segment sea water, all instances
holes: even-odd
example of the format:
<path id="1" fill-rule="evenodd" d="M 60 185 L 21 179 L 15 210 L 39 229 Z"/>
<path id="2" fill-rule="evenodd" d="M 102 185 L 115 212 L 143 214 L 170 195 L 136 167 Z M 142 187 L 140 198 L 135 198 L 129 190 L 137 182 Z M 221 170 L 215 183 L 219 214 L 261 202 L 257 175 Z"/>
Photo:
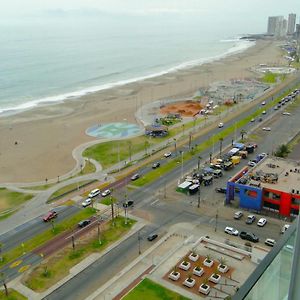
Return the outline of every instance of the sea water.
<path id="1" fill-rule="evenodd" d="M 50 18 L 0 23 L 0 113 L 9 113 L 31 108 L 42 103 L 65 101 L 69 99 L 112 87 L 184 69 L 223 57 L 230 54 L 242 51 L 253 45 L 253 42 L 238 39 L 239 30 L 205 23 L 195 17 L 191 18 L 137 17 L 129 17 L 115 16 L 113 17 L 73 18 Z"/>

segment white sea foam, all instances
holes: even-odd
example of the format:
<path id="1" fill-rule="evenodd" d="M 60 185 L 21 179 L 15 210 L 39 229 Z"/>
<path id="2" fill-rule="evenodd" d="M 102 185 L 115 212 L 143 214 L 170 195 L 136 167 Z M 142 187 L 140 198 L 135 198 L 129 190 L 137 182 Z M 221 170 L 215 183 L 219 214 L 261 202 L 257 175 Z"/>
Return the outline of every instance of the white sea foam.
<path id="1" fill-rule="evenodd" d="M 207 63 L 235 54 L 245 51 L 246 49 L 255 45 L 255 41 L 240 40 L 236 38 L 235 39 L 221 40 L 221 42 L 236 42 L 236 44 L 224 53 L 216 56 L 203 58 L 189 61 L 181 63 L 176 66 L 167 69 L 162 71 L 151 74 L 118 81 L 90 87 L 80 90 L 39 99 L 30 101 L 14 106 L 4 108 L 0 108 L 0 114 L 14 114 L 20 111 L 28 110 L 33 108 L 39 105 L 44 105 L 57 102 L 61 102 L 70 99 L 75 99 L 83 96 L 88 94 L 128 84 L 164 75 L 169 73 L 176 72 L 183 69 L 188 69 L 202 64 Z"/>

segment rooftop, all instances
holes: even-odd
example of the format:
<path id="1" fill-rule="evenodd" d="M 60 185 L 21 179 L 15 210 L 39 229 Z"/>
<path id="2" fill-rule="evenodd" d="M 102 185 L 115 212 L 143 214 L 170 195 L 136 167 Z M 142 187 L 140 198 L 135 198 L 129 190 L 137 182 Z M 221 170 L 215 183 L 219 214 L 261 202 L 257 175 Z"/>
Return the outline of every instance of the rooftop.
<path id="1" fill-rule="evenodd" d="M 264 188 L 280 190 L 280 191 L 290 193 L 300 194 L 300 162 L 292 160 L 275 157 L 266 157 L 245 175 L 244 178 L 247 178 L 247 184 Z"/>

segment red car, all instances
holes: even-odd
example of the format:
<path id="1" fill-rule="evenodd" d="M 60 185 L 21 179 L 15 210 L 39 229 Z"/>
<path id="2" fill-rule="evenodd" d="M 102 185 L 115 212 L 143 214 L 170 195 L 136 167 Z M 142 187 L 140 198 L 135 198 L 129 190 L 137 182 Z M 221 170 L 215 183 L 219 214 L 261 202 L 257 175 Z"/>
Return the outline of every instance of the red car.
<path id="1" fill-rule="evenodd" d="M 55 211 L 51 211 L 49 212 L 43 217 L 43 221 L 46 222 L 50 221 L 52 219 L 57 217 L 57 212 Z"/>

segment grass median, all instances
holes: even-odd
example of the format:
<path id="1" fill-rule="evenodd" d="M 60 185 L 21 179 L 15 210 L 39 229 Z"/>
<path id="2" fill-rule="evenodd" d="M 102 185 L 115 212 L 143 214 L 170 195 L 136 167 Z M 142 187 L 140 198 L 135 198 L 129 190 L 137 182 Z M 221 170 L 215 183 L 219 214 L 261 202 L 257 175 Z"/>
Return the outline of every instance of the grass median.
<path id="1" fill-rule="evenodd" d="M 54 284 L 69 274 L 70 269 L 92 253 L 97 253 L 102 251 L 120 238 L 130 230 L 136 221 L 128 219 L 126 225 L 124 217 L 117 217 L 114 226 L 111 221 L 105 224 L 101 225 L 100 231 L 101 233 L 99 237 L 97 233 L 97 228 L 85 238 L 75 239 L 75 250 L 73 250 L 71 246 L 69 246 L 55 254 L 35 268 L 32 271 L 24 280 L 24 284 L 31 289 L 37 292 L 41 292 L 46 290 Z"/>
<path id="2" fill-rule="evenodd" d="M 5 295 L 5 291 L 3 290 L 0 291 L 0 300 L 27 300 L 28 298 L 24 296 L 15 290 L 11 288 L 9 288 L 8 291 L 8 296 Z"/>
<path id="3" fill-rule="evenodd" d="M 3 253 L 3 259 L 1 263 L 0 262 L 0 267 L 22 256 L 24 252 L 29 252 L 42 245 L 56 236 L 61 233 L 72 228 L 80 221 L 88 218 L 95 214 L 96 210 L 90 207 L 82 210 L 75 214 L 71 217 L 60 222 L 53 221 L 54 223 L 49 222 L 49 229 L 37 235 L 31 239 L 23 243 L 11 250 L 7 252 Z"/>
<path id="4" fill-rule="evenodd" d="M 23 203 L 32 199 L 33 195 L 29 194 L 21 193 L 9 190 L 5 188 L 0 188 L 0 220 L 4 219 L 8 217 L 18 210 L 18 209 Z"/>
<path id="5" fill-rule="evenodd" d="M 146 278 L 142 281 L 122 299 L 125 300 L 141 300 L 139 299 L 148 300 L 162 300 L 160 299 L 169 300 L 186 300 L 190 299 L 183 296 L 164 287 Z"/>

